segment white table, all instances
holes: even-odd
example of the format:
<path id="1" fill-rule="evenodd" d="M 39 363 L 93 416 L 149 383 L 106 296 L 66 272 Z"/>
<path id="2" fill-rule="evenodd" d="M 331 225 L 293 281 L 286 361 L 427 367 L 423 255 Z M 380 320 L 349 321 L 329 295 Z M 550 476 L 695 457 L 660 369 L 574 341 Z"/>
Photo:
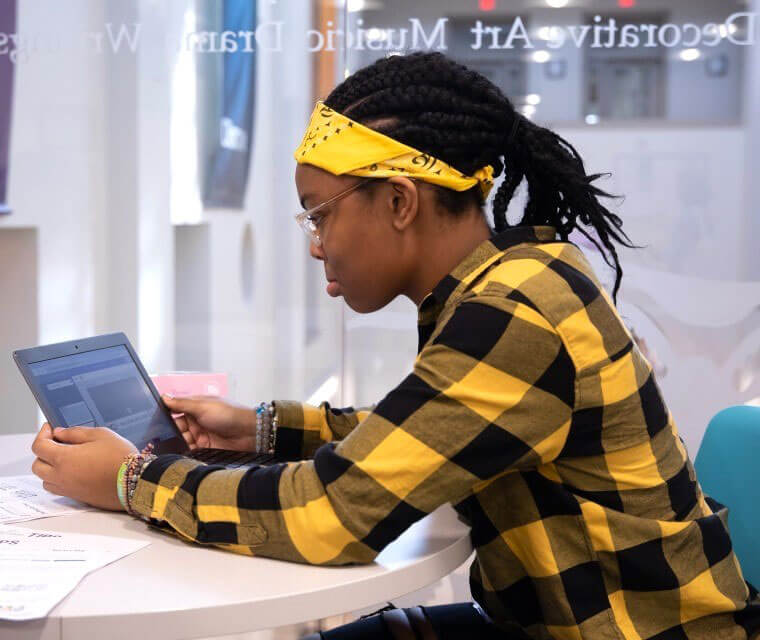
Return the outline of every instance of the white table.
<path id="1" fill-rule="evenodd" d="M 374 564 L 348 567 L 316 567 L 260 558 L 252 558 L 188 543 L 153 530 L 143 522 L 121 513 L 92 512 L 15 524 L 36 530 L 103 534 L 148 540 L 152 545 L 91 574 L 43 620 L 21 623 L 0 622 L 0 637 L 4 640 L 84 640 L 106 638 L 113 640 L 199 638 L 267 629 L 345 613 L 382 603 L 434 583 L 460 566 L 471 554 L 469 530 L 446 505 L 413 526 L 380 554 Z M 30 473 L 32 434 L 0 436 L 0 476 Z"/>

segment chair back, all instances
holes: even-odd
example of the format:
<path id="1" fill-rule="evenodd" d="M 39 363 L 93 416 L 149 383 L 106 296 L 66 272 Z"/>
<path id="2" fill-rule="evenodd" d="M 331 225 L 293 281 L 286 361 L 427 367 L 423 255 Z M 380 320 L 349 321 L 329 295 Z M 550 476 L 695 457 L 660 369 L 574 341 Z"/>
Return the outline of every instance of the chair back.
<path id="1" fill-rule="evenodd" d="M 734 550 L 740 562 L 745 579 L 756 587 L 760 587 L 760 407 L 734 406 L 721 411 L 710 421 L 695 460 L 695 466 L 700 484 L 707 495 L 728 507 L 729 511 L 729 524 Z"/>

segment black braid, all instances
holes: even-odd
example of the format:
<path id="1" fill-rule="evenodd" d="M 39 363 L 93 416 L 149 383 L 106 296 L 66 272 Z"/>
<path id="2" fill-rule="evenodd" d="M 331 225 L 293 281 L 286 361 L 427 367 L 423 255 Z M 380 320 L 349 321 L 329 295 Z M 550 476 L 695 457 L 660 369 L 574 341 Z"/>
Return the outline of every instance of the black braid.
<path id="1" fill-rule="evenodd" d="M 334 89 L 325 101 L 328 106 L 399 141 L 439 158 L 468 175 L 489 164 L 493 167 L 495 177 L 505 174 L 493 201 L 494 230 L 498 233 L 510 227 L 506 215 L 509 204 L 523 179 L 527 182 L 528 198 L 520 224 L 554 226 L 563 241 L 576 229 L 597 247 L 605 260 L 617 272 L 612 297 L 617 295 L 623 274 L 615 245 L 635 247 L 622 229 L 622 221 L 599 202 L 599 198 L 615 197 L 591 184 L 604 174 L 587 175 L 582 158 L 571 144 L 555 133 L 522 117 L 499 89 L 482 75 L 457 63 L 438 52 L 386 57 L 358 71 Z M 484 204 L 477 185 L 464 193 L 438 187 L 439 202 L 449 211 L 457 213 L 475 204 Z"/>

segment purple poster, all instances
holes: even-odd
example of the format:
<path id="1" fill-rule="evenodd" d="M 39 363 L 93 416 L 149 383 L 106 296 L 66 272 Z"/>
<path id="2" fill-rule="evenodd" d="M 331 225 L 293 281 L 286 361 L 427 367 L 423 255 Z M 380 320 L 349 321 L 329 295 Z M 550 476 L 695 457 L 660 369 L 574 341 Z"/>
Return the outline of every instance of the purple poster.
<path id="1" fill-rule="evenodd" d="M 6 200 L 7 188 L 9 147 L 14 66 L 9 55 L 0 55 L 0 215 L 10 213 Z M 16 0 L 1 0 L 0 5 L 0 37 L 8 38 L 10 34 L 15 34 L 16 26 Z"/>

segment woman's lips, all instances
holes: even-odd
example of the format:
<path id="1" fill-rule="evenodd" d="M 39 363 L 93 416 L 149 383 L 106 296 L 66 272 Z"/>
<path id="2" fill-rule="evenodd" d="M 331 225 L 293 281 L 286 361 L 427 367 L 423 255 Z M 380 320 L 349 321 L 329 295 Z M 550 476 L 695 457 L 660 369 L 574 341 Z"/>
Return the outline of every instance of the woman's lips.
<path id="1" fill-rule="evenodd" d="M 329 280 L 326 289 L 327 293 L 332 297 L 337 297 L 340 293 L 340 286 L 336 280 Z"/>

